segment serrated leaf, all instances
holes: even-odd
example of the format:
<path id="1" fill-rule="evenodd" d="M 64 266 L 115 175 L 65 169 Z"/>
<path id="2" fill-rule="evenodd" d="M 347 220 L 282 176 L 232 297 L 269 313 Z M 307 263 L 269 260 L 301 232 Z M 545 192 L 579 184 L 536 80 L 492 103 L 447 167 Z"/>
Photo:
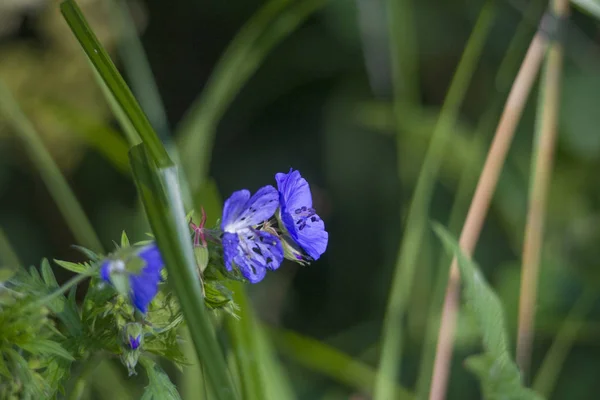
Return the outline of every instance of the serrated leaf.
<path id="1" fill-rule="evenodd" d="M 121 248 L 126 248 L 130 246 L 130 242 L 127 235 L 125 231 L 123 231 L 121 237 Z"/>
<path id="2" fill-rule="evenodd" d="M 70 361 L 74 361 L 74 357 L 67 351 L 58 343 L 54 341 L 46 339 L 38 339 L 34 342 L 28 343 L 22 345 L 21 347 L 25 350 L 33 354 L 40 354 L 53 355 Z"/>
<path id="3" fill-rule="evenodd" d="M 147 358 L 141 358 L 140 362 L 146 370 L 149 381 L 149 383 L 142 396 L 141 400 L 182 400 L 175 386 L 170 380 L 167 374 L 154 362 Z"/>
<path id="4" fill-rule="evenodd" d="M 88 264 L 82 263 L 75 263 L 67 261 L 60 260 L 54 259 L 55 263 L 63 268 L 72 272 L 78 273 L 78 274 L 86 272 L 90 267 Z"/>
<path id="5" fill-rule="evenodd" d="M 43 259 L 41 263 L 41 273 L 43 280 L 47 287 L 52 288 L 58 288 L 58 285 L 59 286 L 51 267 L 47 259 Z"/>
<path id="6" fill-rule="evenodd" d="M 76 245 L 72 245 L 73 248 L 81 252 L 82 253 L 92 261 L 98 261 L 102 258 L 101 257 L 93 251 L 84 247 Z"/>
<path id="7" fill-rule="evenodd" d="M 488 284 L 475 263 L 463 253 L 454 237 L 440 224 L 435 223 L 433 229 L 441 240 L 447 252 L 454 254 L 457 259 L 461 277 L 464 283 L 465 301 L 475 317 L 482 338 L 485 354 L 469 358 L 467 362 L 468 367 L 479 377 L 484 398 L 488 400 L 512 399 L 517 400 L 538 400 L 544 398 L 533 391 L 523 386 L 519 370 L 517 366 L 511 358 L 508 349 L 508 342 L 503 307 L 498 297 Z"/>

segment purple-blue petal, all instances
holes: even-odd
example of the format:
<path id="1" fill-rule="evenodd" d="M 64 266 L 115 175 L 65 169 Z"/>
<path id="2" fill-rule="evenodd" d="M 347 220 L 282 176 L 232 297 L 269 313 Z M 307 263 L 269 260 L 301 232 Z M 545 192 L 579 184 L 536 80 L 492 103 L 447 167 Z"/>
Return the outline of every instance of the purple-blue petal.
<path id="1" fill-rule="evenodd" d="M 226 200 L 224 204 L 222 217 L 221 228 L 224 232 L 226 230 L 225 227 L 235 224 L 236 220 L 237 220 L 244 209 L 247 202 L 251 196 L 249 190 L 241 190 L 235 192 Z"/>
<path id="2" fill-rule="evenodd" d="M 234 233 L 240 230 L 259 224 L 273 216 L 278 206 L 278 191 L 272 186 L 268 185 L 261 188 L 251 197 L 247 190 L 243 190 L 233 193 L 231 197 L 225 202 L 221 227 L 223 231 Z"/>
<path id="3" fill-rule="evenodd" d="M 290 173 L 277 173 L 275 177 L 279 193 L 282 209 L 289 209 L 291 210 L 303 207 L 312 207 L 312 197 L 309 185 L 305 179 L 300 174 L 297 170 L 290 169 Z"/>
<path id="4" fill-rule="evenodd" d="M 101 279 L 108 283 L 111 283 L 110 276 L 110 260 L 106 259 L 102 264 L 100 270 L 100 275 Z"/>
<path id="5" fill-rule="evenodd" d="M 225 266 L 228 271 L 232 270 L 235 258 L 238 254 L 239 240 L 238 235 L 234 233 L 225 232 L 223 235 L 222 240 L 223 253 Z"/>
<path id="6" fill-rule="evenodd" d="M 144 270 L 147 273 L 152 272 L 156 273 L 157 271 L 160 275 L 160 272 L 164 266 L 164 262 L 161 255 L 160 251 L 157 245 L 153 243 L 142 248 L 141 247 L 140 251 L 136 254 L 146 262 L 146 266 Z"/>
<path id="7" fill-rule="evenodd" d="M 280 208 L 281 219 L 286 229 L 291 237 L 312 259 L 316 260 L 325 252 L 328 241 L 328 235 L 323 222 L 317 214 L 312 209 L 312 197 L 309 186 L 306 180 L 302 177 L 298 171 L 290 170 L 288 174 L 281 173 L 275 174 L 279 192 Z"/>
<path id="8" fill-rule="evenodd" d="M 141 270 L 139 274 L 131 274 L 129 279 L 131 294 L 131 299 L 135 307 L 142 313 L 146 313 L 149 305 L 158 292 L 158 286 L 161 280 L 161 273 L 164 263 L 159 250 L 155 243 L 144 247 L 136 254 L 146 262 L 146 266 Z"/>

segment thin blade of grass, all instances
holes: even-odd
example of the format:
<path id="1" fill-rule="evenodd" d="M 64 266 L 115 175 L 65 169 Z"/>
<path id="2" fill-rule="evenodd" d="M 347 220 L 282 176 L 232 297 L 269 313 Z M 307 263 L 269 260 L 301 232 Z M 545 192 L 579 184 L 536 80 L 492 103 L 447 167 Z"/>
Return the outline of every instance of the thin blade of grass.
<path id="1" fill-rule="evenodd" d="M 315 339 L 310 338 L 291 331 L 266 327 L 274 343 L 281 352 L 298 363 L 313 371 L 320 373 L 354 389 L 366 394 L 372 393 L 376 377 L 376 370 L 344 353 Z M 413 399 L 414 397 L 409 391 L 397 384 L 394 384 L 391 399 Z"/>
<path id="2" fill-rule="evenodd" d="M 237 94 L 260 66 L 270 51 L 308 18 L 313 13 L 325 5 L 327 0 L 304 0 L 293 2 L 286 0 L 270 0 L 252 16 L 233 39 L 216 66 L 215 70 L 198 99 L 194 102 L 178 127 L 178 146 L 185 172 L 194 190 L 202 185 L 210 164 L 212 145 L 218 123 Z"/>
<path id="3" fill-rule="evenodd" d="M 0 110 L 23 144 L 31 160 L 38 171 L 47 188 L 76 239 L 78 243 L 97 252 L 103 252 L 103 247 L 83 209 L 62 173 L 43 143 L 34 126 L 21 109 L 6 86 L 0 81 Z"/>
<path id="4" fill-rule="evenodd" d="M 168 154 L 129 88 L 92 30 L 87 23 L 77 4 L 72 0 L 65 0 L 60 6 L 63 16 L 95 69 L 139 135 L 146 145 L 155 162 L 161 167 L 167 167 L 172 164 Z"/>
<path id="5" fill-rule="evenodd" d="M 127 5 L 124 0 L 110 0 L 107 5 L 111 14 L 114 28 L 119 32 L 119 41 L 118 50 L 127 76 L 129 80 L 134 94 L 158 135 L 168 148 L 171 134 L 165 109 L 148 60 L 145 51 L 135 28 L 135 22 Z"/>
<path id="6" fill-rule="evenodd" d="M 196 350 L 197 359 L 201 361 L 205 367 L 205 372 L 214 390 L 215 398 L 227 400 L 238 398 L 227 370 L 226 363 L 215 336 L 203 298 L 201 284 L 191 245 L 190 235 L 183 206 L 176 167 L 158 168 L 152 161 L 143 144 L 131 148 L 130 158 L 136 184 L 154 234 L 166 264 L 171 287 L 177 295 Z"/>
<path id="7" fill-rule="evenodd" d="M 445 148 L 458 117 L 459 111 L 472 75 L 481 55 L 485 41 L 491 28 L 495 11 L 492 2 L 488 1 L 483 8 L 470 37 L 449 89 L 421 169 L 410 206 L 403 237 L 399 250 L 383 326 L 381 355 L 374 395 L 375 400 L 392 399 L 395 381 L 399 373 L 402 354 L 402 320 L 410 294 L 420 246 L 424 234 L 428 212 L 434 187 Z"/>
<path id="8" fill-rule="evenodd" d="M 583 291 L 570 311 L 555 337 L 541 364 L 533 381 L 532 387 L 535 391 L 550 399 L 555 387 L 560 373 L 565 363 L 565 361 L 579 333 L 585 324 L 585 317 L 592 309 L 599 296 L 596 287 L 588 287 Z"/>

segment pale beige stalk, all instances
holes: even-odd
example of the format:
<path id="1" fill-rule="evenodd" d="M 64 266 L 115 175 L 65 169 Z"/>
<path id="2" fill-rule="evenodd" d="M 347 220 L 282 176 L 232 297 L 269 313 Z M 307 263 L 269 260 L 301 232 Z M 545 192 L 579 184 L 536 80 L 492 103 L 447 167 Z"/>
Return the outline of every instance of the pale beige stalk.
<path id="1" fill-rule="evenodd" d="M 541 109 L 540 129 L 537 142 L 535 163 L 531 188 L 524 240 L 522 266 L 516 358 L 518 364 L 524 374 L 529 372 L 532 345 L 534 334 L 535 312 L 535 305 L 537 297 L 537 284 L 539 272 L 547 198 L 551 175 L 557 133 L 563 53 L 563 47 L 559 40 L 550 44 L 546 59 L 546 65 L 543 83 L 543 101 Z M 568 0 L 553 0 L 553 12 L 559 17 L 565 17 L 568 13 Z"/>
<path id="2" fill-rule="evenodd" d="M 537 76 L 547 43 L 545 38 L 538 32 L 532 41 L 510 92 L 474 194 L 459 241 L 460 247 L 465 254 L 470 255 L 476 245 L 489 205 L 503 166 L 510 145 L 532 86 Z M 450 363 L 452 355 L 454 334 L 458 309 L 459 281 L 459 272 L 457 267 L 456 258 L 452 263 L 443 307 L 431 385 L 430 400 L 444 400 L 448 381 Z"/>

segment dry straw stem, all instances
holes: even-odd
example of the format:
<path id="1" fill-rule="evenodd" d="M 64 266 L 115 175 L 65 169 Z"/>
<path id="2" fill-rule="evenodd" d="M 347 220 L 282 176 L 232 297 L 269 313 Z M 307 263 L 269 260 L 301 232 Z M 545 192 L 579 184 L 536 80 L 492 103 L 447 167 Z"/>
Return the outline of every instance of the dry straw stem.
<path id="1" fill-rule="evenodd" d="M 523 253 L 518 327 L 516 360 L 523 373 L 527 373 L 530 366 L 531 349 L 534 335 L 535 306 L 537 295 L 537 282 L 539 273 L 547 195 L 550 182 L 557 131 L 560 95 L 560 88 L 563 54 L 563 45 L 558 41 L 554 41 L 549 47 L 546 57 L 545 71 L 543 81 L 540 128 L 537 143 L 535 163 L 525 230 Z M 559 20 L 568 15 L 568 0 L 554 0 L 553 5 L 553 12 Z"/>
<path id="2" fill-rule="evenodd" d="M 465 254 L 470 255 L 476 244 L 494 191 L 516 128 L 532 86 L 537 76 L 547 43 L 545 37 L 537 32 L 531 43 L 510 92 L 482 171 L 459 240 L 460 247 Z M 459 273 L 456 259 L 453 258 L 443 306 L 432 378 L 430 394 L 430 400 L 443 400 L 445 396 L 448 380 L 450 363 L 452 355 L 454 334 L 458 309 L 459 279 Z"/>

